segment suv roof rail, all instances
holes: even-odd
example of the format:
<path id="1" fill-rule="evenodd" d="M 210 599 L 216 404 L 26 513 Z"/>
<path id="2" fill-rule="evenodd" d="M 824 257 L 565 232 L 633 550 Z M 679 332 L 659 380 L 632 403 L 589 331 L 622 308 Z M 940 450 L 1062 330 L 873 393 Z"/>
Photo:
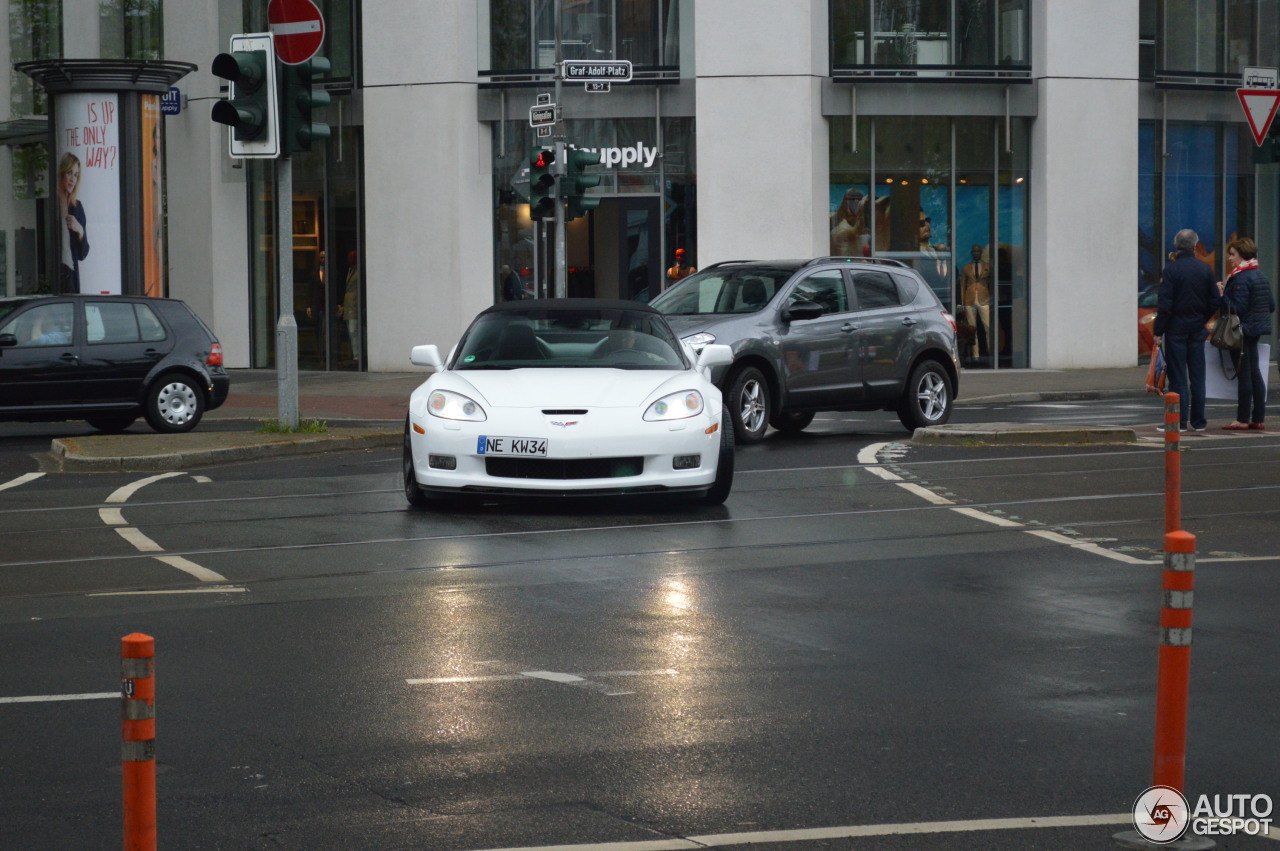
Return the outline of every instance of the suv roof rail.
<path id="1" fill-rule="evenodd" d="M 700 272 L 712 270 L 726 265 L 735 264 L 757 262 L 750 260 L 728 260 L 726 261 L 721 261 L 699 269 Z"/>
<path id="2" fill-rule="evenodd" d="M 818 263 L 836 261 L 848 261 L 891 266 L 903 268 L 912 268 L 907 264 L 897 259 L 874 257 L 834 256 L 816 257 L 804 264 L 807 266 L 813 265 Z"/>

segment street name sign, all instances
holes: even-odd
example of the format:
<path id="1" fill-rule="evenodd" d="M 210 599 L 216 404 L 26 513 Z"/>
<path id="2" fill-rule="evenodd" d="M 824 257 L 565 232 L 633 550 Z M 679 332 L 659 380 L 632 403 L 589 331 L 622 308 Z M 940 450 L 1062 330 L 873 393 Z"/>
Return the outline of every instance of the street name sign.
<path id="1" fill-rule="evenodd" d="M 531 107 L 529 113 L 529 124 L 533 127 L 539 127 L 556 123 L 556 104 L 544 104 Z"/>
<path id="2" fill-rule="evenodd" d="M 1236 89 L 1236 91 L 1257 146 L 1262 146 L 1266 139 L 1268 131 L 1280 104 L 1280 90 L 1276 89 Z"/>
<path id="3" fill-rule="evenodd" d="M 267 11 L 269 27 L 274 36 L 275 50 L 280 61 L 285 64 L 296 65 L 310 60 L 318 51 L 324 39 L 325 30 L 323 17 L 319 9 L 312 0 L 270 0 Z"/>
<path id="4" fill-rule="evenodd" d="M 562 63 L 564 79 L 573 82 L 587 82 L 591 81 L 614 82 L 630 82 L 632 78 L 632 63 L 628 60 L 611 60 L 591 61 L 567 60 Z"/>

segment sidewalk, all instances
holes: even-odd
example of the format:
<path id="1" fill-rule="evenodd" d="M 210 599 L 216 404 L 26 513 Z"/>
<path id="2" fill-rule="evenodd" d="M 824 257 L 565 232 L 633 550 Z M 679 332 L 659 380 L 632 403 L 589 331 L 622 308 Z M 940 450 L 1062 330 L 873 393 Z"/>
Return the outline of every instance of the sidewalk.
<path id="1" fill-rule="evenodd" d="M 164 435 L 142 432 L 119 435 L 93 435 L 55 440 L 50 448 L 59 469 L 83 471 L 150 471 L 180 469 L 207 464 L 295 454 L 395 445 L 401 441 L 409 394 L 430 374 L 426 370 L 398 373 L 342 373 L 306 372 L 299 375 L 299 418 L 325 420 L 329 430 L 323 434 L 262 434 L 257 431 L 261 421 L 278 417 L 277 378 L 273 370 L 231 370 L 231 393 L 224 405 L 206 414 L 205 423 L 188 434 Z M 1144 392 L 1146 366 L 1112 369 L 963 371 L 960 381 L 959 406 L 1015 401 L 1067 401 L 1150 396 Z M 1082 428 L 1053 442 L 1080 443 L 1133 439 L 1126 435 L 1100 436 Z M 1007 443 L 1013 433 L 1041 428 L 991 424 Z M 973 441 L 975 427 L 969 426 L 958 439 Z M 1274 364 L 1269 386 L 1278 386 Z"/>

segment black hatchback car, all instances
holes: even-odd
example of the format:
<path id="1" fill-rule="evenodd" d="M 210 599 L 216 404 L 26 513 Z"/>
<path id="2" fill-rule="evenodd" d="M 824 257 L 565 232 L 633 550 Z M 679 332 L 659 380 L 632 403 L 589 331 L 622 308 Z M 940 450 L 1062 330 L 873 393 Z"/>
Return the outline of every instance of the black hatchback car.
<path id="1" fill-rule="evenodd" d="M 712 373 L 733 419 L 738 444 L 761 441 L 769 425 L 785 433 L 803 430 L 819 411 L 893 410 L 908 429 L 943 424 L 949 419 L 958 390 L 959 370 L 955 322 L 917 271 L 893 259 L 823 257 L 807 260 L 722 262 L 702 269 L 661 294 L 651 303 L 694 351 L 710 343 L 731 345 L 735 362 Z"/>
<path id="2" fill-rule="evenodd" d="M 122 296 L 67 295 L 0 298 L 0 421 L 39 421 L 84 420 L 97 429 L 109 432 L 122 431 L 143 415 L 156 432 L 187 432 L 198 424 L 205 411 L 219 407 L 227 398 L 230 381 L 223 364 L 221 343 L 186 304 L 178 300 Z"/>

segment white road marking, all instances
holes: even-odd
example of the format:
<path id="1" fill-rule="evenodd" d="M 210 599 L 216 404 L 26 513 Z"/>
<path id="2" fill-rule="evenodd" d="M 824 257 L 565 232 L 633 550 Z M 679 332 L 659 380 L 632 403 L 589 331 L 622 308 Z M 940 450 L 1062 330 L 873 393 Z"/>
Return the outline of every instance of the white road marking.
<path id="1" fill-rule="evenodd" d="M 490 849 L 486 851 L 688 851 L 713 847 L 792 842 L 807 842 L 849 838 L 977 832 L 1001 830 L 1058 828 L 1131 825 L 1133 820 L 1131 812 L 1120 814 L 1015 818 L 850 826 L 701 835 L 677 839 L 627 841 L 586 844 Z"/>
<path id="2" fill-rule="evenodd" d="M 163 548 L 137 529 L 133 527 L 124 526 L 115 528 L 115 530 L 121 537 L 132 545 L 140 552 L 162 552 Z"/>
<path id="3" fill-rule="evenodd" d="M 914 494 L 931 503 L 937 505 L 954 505 L 954 502 L 920 485 L 907 482 L 898 482 L 897 486 L 910 493 Z"/>
<path id="4" fill-rule="evenodd" d="M 1128 564 L 1143 565 L 1159 564 L 1162 560 L 1155 560 L 1139 558 L 1122 553 L 1110 550 L 1093 543 L 1077 541 L 1067 536 L 1049 530 L 1038 529 L 1034 530 L 1025 530 L 1025 533 L 1068 546 Z"/>
<path id="5" fill-rule="evenodd" d="M 583 675 L 539 670 L 533 670 L 507 674 L 406 679 L 407 685 L 433 685 L 461 683 L 507 681 L 526 679 L 544 680 L 599 692 L 607 696 L 624 696 L 636 693 L 628 690 L 619 690 L 605 684 L 594 682 L 592 678 L 663 676 L 673 676 L 679 673 L 674 669 L 658 669 L 656 670 L 631 670 L 594 672 Z M 478 664 L 496 664 L 491 662 L 479 662 Z"/>
<path id="6" fill-rule="evenodd" d="M 0 697 L 0 704 L 35 703 L 48 702 L 121 698 L 121 692 L 114 692 L 53 695 L 45 695 L 10 697 Z"/>
<path id="7" fill-rule="evenodd" d="M 105 503 L 124 503 L 135 493 L 142 488 L 157 481 L 172 477 L 186 475 L 184 472 L 168 472 L 144 478 L 119 488 L 106 498 Z"/>
<path id="8" fill-rule="evenodd" d="M 123 596 L 174 595 L 179 594 L 218 593 L 247 593 L 248 589 L 243 586 L 228 585 L 212 587 L 207 586 L 194 588 L 107 592 L 97 592 L 86 594 L 90 597 Z"/>
<path id="9" fill-rule="evenodd" d="M 36 472 L 34 473 L 28 473 L 4 483 L 0 483 L 0 491 L 17 487 L 40 478 L 46 474 L 42 472 Z"/>
<path id="10" fill-rule="evenodd" d="M 99 511 L 100 518 L 105 525 L 112 526 L 119 526 L 126 525 L 125 519 L 123 518 L 122 509 L 118 508 L 100 508 Z"/>
<path id="11" fill-rule="evenodd" d="M 195 563 L 181 556 L 156 556 L 157 560 L 183 571 L 204 582 L 228 582 L 227 578 L 216 572 Z"/>
<path id="12" fill-rule="evenodd" d="M 136 528 L 127 526 L 121 508 L 99 508 L 99 514 L 104 524 L 114 527 L 116 532 L 140 552 L 163 552 L 164 548 Z M 158 556 L 157 560 L 176 568 L 204 582 L 227 582 L 226 577 L 180 556 Z M 152 483 L 171 477 L 188 475 L 184 472 L 169 472 L 141 479 L 119 488 L 106 498 L 106 503 L 124 503 L 140 489 Z M 197 482 L 209 482 L 208 477 L 192 476 Z"/>
<path id="13" fill-rule="evenodd" d="M 1025 524 L 985 512 L 978 509 L 968 507 L 958 506 L 952 509 L 954 512 L 996 525 L 1006 527 L 1020 527 Z"/>
<path id="14" fill-rule="evenodd" d="M 212 479 L 210 477 L 201 475 L 192 475 L 193 482 L 202 483 L 211 483 Z"/>

